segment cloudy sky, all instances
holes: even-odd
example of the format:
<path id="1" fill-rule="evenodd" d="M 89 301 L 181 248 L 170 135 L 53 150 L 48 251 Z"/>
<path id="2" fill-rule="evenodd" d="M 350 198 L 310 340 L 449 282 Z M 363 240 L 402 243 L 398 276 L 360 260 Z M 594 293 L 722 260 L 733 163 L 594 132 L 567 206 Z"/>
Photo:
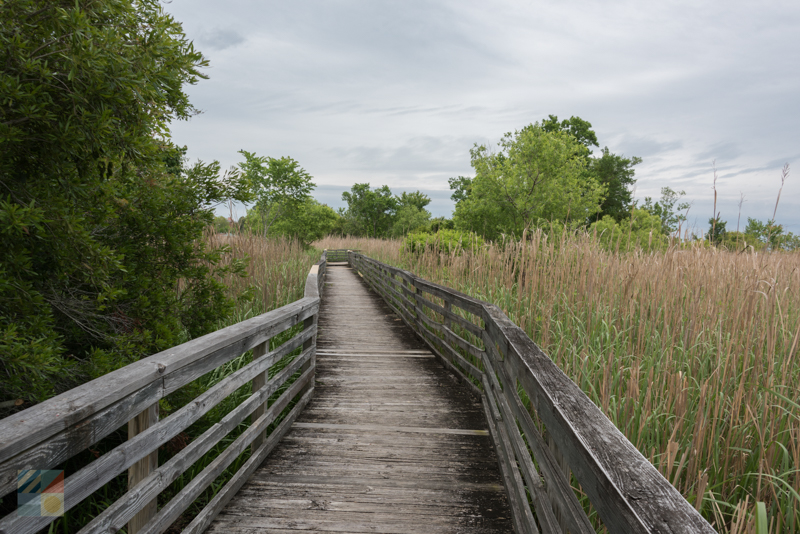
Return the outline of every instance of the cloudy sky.
<path id="1" fill-rule="evenodd" d="M 342 206 L 341 193 L 355 183 L 390 186 L 394 192 L 424 190 L 435 200 L 430 207 L 435 216 L 452 214 L 447 178 L 471 173 L 468 149 L 475 143 L 495 143 L 502 135 L 553 114 L 563 119 L 575 115 L 591 122 L 601 144 L 615 153 L 644 158 L 637 168 L 636 198 L 657 197 L 662 186 L 685 191 L 692 204 L 689 221 L 704 228 L 713 211 L 712 164 L 716 160 L 718 208 L 731 231 L 736 228 L 740 197 L 745 195 L 740 217 L 771 218 L 785 162 L 793 166 L 781 196 L 777 217 L 790 231 L 800 234 L 800 2 L 680 1 L 497 1 L 337 0 L 280 2 L 259 0 L 174 0 L 164 5 L 209 60 L 208 79 L 187 89 L 202 115 L 173 125 L 174 141 L 188 146 L 191 159 L 218 160 L 226 167 L 237 164 L 240 149 L 276 157 L 290 155 L 315 177 L 317 199 L 335 207 Z"/>

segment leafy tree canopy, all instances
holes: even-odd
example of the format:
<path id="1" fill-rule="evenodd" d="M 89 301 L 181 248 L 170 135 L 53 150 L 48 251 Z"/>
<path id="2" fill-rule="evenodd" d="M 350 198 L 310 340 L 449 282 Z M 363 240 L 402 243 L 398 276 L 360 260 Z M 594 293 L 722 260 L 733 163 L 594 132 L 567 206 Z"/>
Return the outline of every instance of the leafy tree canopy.
<path id="1" fill-rule="evenodd" d="M 401 196 L 397 197 L 397 208 L 401 209 L 405 207 L 413 207 L 422 210 L 428 205 L 430 204 L 431 200 L 428 196 L 418 190 L 412 193 L 402 192 Z"/>
<path id="2" fill-rule="evenodd" d="M 610 153 L 608 147 L 604 147 L 601 151 L 599 157 L 590 158 L 587 171 L 590 175 L 607 189 L 600 207 L 599 217 L 610 216 L 619 222 L 630 217 L 631 211 L 634 205 L 632 197 L 632 187 L 635 183 L 633 166 L 641 163 L 642 159 L 637 157 L 626 158 L 623 156 Z"/>
<path id="3" fill-rule="evenodd" d="M 450 188 L 453 192 L 451 198 L 456 204 L 468 198 L 471 190 L 472 182 L 472 178 L 460 176 L 453 178 L 449 178 L 448 180 Z"/>
<path id="4" fill-rule="evenodd" d="M 641 208 L 660 218 L 662 222 L 662 230 L 666 235 L 670 235 L 680 230 L 682 223 L 687 220 L 686 212 L 690 209 L 691 203 L 681 200 L 686 194 L 684 190 L 676 191 L 668 187 L 661 188 L 661 197 L 659 201 L 653 202 L 651 197 L 645 197 L 644 202 Z"/>
<path id="5" fill-rule="evenodd" d="M 313 242 L 333 232 L 339 222 L 340 216 L 330 207 L 308 196 L 304 201 L 295 205 L 293 209 L 287 210 L 269 226 L 268 236 L 281 236 L 296 239 L 307 246 Z M 265 212 L 254 209 L 249 211 L 245 219 L 245 228 L 257 232 L 263 232 Z"/>
<path id="6" fill-rule="evenodd" d="M 599 156 L 593 156 L 590 148 L 599 146 L 596 134 L 592 129 L 592 124 L 576 116 L 560 121 L 556 115 L 551 115 L 540 123 L 528 125 L 515 135 L 519 138 L 538 137 L 541 133 L 565 136 L 574 140 L 569 157 L 581 161 L 577 164 L 581 167 L 578 179 L 586 189 L 591 190 L 597 183 L 603 187 L 603 193 L 599 211 L 589 210 L 590 218 L 583 222 L 588 223 L 608 215 L 620 222 L 629 218 L 634 204 L 632 197 L 632 187 L 635 182 L 633 167 L 642 162 L 641 158 L 612 154 L 606 146 L 600 152 Z M 451 198 L 457 206 L 470 198 L 474 190 L 483 188 L 475 183 L 475 178 L 461 176 L 449 179 L 450 188 L 453 192 Z M 482 224 L 485 228 L 475 227 L 476 231 L 489 233 L 484 235 L 497 235 L 506 231 L 507 224 L 492 225 L 488 219 L 491 211 L 496 211 L 499 217 L 505 211 L 496 206 L 486 206 Z M 508 155 L 504 149 L 493 155 L 496 164 L 501 164 Z M 514 197 L 510 190 L 505 196 L 508 200 Z M 577 213 L 573 212 L 570 218 L 575 221 Z M 463 216 L 466 212 L 466 204 L 461 210 Z M 477 222 L 473 219 L 469 224 Z"/>
<path id="7" fill-rule="evenodd" d="M 373 237 L 382 237 L 387 235 L 394 221 L 394 216 L 398 206 L 398 199 L 394 197 L 388 186 L 372 189 L 368 183 L 353 185 L 350 192 L 344 192 L 341 198 L 349 204 L 343 215 L 350 222 L 349 231 L 352 235 L 369 235 Z"/>
<path id="8" fill-rule="evenodd" d="M 307 205 L 311 192 L 315 187 L 311 175 L 302 168 L 297 161 L 289 157 L 275 158 L 257 156 L 253 153 L 240 150 L 246 161 L 239 163 L 239 168 L 246 183 L 249 188 L 249 200 L 256 200 L 255 209 L 259 214 L 260 228 L 264 235 L 269 235 L 271 227 L 280 217 Z"/>
<path id="9" fill-rule="evenodd" d="M 0 396 L 35 402 L 143 356 L 209 330 L 232 306 L 214 275 L 225 249 L 208 249 L 200 238 L 205 227 L 213 222 L 213 206 L 228 199 L 245 199 L 247 189 L 234 172 L 221 175 L 218 163 L 184 166 L 184 151 L 170 144 L 169 123 L 196 113 L 182 87 L 204 77 L 199 70 L 208 63 L 186 38 L 180 25 L 164 12 L 157 0 L 6 0 L 0 10 L 0 182 L 0 367 Z"/>
<path id="10" fill-rule="evenodd" d="M 587 149 L 587 153 L 592 153 L 589 147 L 593 146 L 598 147 L 598 140 L 590 122 L 584 120 L 579 117 L 573 116 L 559 122 L 557 116 L 553 115 L 549 115 L 547 119 L 542 119 L 541 128 L 546 132 L 564 132 L 570 135 L 574 138 Z"/>
<path id="11" fill-rule="evenodd" d="M 520 235 L 535 224 L 554 221 L 585 221 L 598 212 L 606 189 L 591 176 L 585 173 L 586 161 L 582 156 L 585 147 L 571 135 L 562 131 L 547 131 L 537 123 L 505 135 L 498 144 L 499 149 L 496 153 L 486 146 L 476 144 L 470 152 L 475 176 L 469 185 L 469 194 L 456 205 L 454 219 L 457 228 L 475 231 L 490 239 L 495 239 L 502 234 Z"/>

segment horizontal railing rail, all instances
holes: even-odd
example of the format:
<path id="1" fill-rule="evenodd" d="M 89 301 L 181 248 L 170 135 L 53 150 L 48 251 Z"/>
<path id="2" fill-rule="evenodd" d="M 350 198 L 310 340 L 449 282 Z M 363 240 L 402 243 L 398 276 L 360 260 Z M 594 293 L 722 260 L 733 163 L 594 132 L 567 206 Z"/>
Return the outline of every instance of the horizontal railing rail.
<path id="1" fill-rule="evenodd" d="M 356 252 L 360 251 L 356 249 L 326 249 L 325 252 L 327 256 L 329 262 L 348 262 L 349 260 L 348 252 L 351 251 Z"/>
<path id="2" fill-rule="evenodd" d="M 138 361 L 4 419 L 0 420 L 0 496 L 16 490 L 18 471 L 53 469 L 127 424 L 128 440 L 64 478 L 64 510 L 69 510 L 127 470 L 128 491 L 85 525 L 80 532 L 115 532 L 127 526 L 128 534 L 163 532 L 250 446 L 250 456 L 183 531 L 201 533 L 276 445 L 314 393 L 317 322 L 326 266 L 326 253 L 319 262 L 312 267 L 306 281 L 304 297 L 288 305 L 209 334 Z M 251 383 L 253 394 L 159 467 L 157 449 L 189 427 L 236 390 Z M 253 361 L 237 370 L 161 421 L 157 410 L 161 399 L 252 349 Z M 156 505 L 159 494 L 249 417 L 250 425 L 160 509 Z M 58 517 L 29 517 L 13 512 L 0 519 L 0 533 L 34 533 L 54 521 Z M 289 338 L 270 350 L 270 339 L 285 332 Z M 285 366 L 270 377 L 269 369 L 279 362 Z M 267 429 L 283 415 L 278 425 L 267 436 Z"/>
<path id="3" fill-rule="evenodd" d="M 535 343 L 496 306 L 422 279 L 407 271 L 396 268 L 351 251 L 348 261 L 387 303 L 482 400 L 507 489 L 517 533 L 586 533 L 595 532 L 571 484 L 573 475 L 610 533 L 714 533 L 714 529 L 625 437 L 602 412 L 553 362 Z"/>

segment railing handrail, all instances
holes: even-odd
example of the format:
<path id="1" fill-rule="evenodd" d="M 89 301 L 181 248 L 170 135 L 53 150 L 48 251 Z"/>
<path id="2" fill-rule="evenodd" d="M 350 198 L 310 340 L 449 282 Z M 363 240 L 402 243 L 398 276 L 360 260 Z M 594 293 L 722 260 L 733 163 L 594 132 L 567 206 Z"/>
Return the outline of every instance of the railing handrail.
<path id="1" fill-rule="evenodd" d="M 355 252 L 350 252 L 350 263 L 418 335 L 482 397 L 500 460 L 518 532 L 537 532 L 526 493 L 526 485 L 542 531 L 587 532 L 593 531 L 569 484 L 569 468 L 575 476 L 608 530 L 614 533 L 648 532 L 713 533 L 714 529 L 634 446 L 573 381 L 497 306 L 419 277 L 408 271 L 391 266 Z M 517 382 L 525 391 L 548 433 L 544 439 L 517 394 Z M 479 332 L 483 349 L 458 335 L 452 327 L 453 323 L 477 337 Z M 476 324 L 453 312 L 453 305 L 479 318 L 485 325 Z M 489 372 L 484 372 L 466 359 L 467 355 L 475 357 Z M 443 299 L 443 307 L 425 297 L 424 293 Z M 443 318 L 438 322 L 423 312 L 427 308 Z M 545 489 L 531 457 L 535 459 L 547 484 Z M 470 378 L 482 385 L 482 392 Z"/>
<path id="2" fill-rule="evenodd" d="M 302 376 L 274 403 L 286 406 L 293 398 L 285 396 L 290 392 L 302 397 L 280 428 L 283 433 L 312 395 L 314 382 L 316 326 L 327 258 L 324 252 L 320 261 L 311 268 L 306 280 L 304 297 L 280 308 L 216 331 L 145 358 L 0 420 L 0 495 L 5 495 L 17 488 L 17 471 L 31 469 L 52 469 L 129 422 L 129 440 L 93 462 L 65 480 L 64 492 L 65 510 L 70 508 L 114 477 L 138 463 L 145 463 L 159 446 L 191 424 L 232 392 L 228 389 L 253 377 L 254 394 L 226 417 L 240 421 L 253 413 L 253 427 L 240 437 L 239 449 L 253 443 L 253 453 L 273 448 L 274 444 L 259 438 L 280 412 L 275 413 L 272 406 L 265 412 L 267 398 L 292 376 L 280 373 L 268 381 L 266 373 L 270 366 L 296 349 L 302 351 L 287 369 L 301 370 Z M 249 350 L 255 351 L 253 361 L 165 419 L 157 421 L 158 402 L 163 397 Z M 55 517 L 23 517 L 13 513 L 0 520 L 0 533 L 36 531 L 50 523 Z M 128 506 L 144 507 L 140 498 L 135 500 L 122 498 L 106 510 L 103 528 L 121 528 L 133 514 Z M 142 471 L 140 485 L 130 490 L 128 497 L 138 491 L 150 499 L 155 488 L 164 485 L 148 474 L 153 468 Z M 270 352 L 268 342 L 274 336 L 298 324 L 304 325 L 301 332 Z M 155 419 L 132 434 L 130 424 L 149 411 L 156 414 Z M 194 462 L 177 467 L 172 466 L 166 471 L 174 479 Z M 155 533 L 162 525 L 156 519 L 141 527 Z M 175 510 L 159 515 L 161 523 L 174 514 Z M 84 531 L 94 531 L 98 525 L 93 521 Z M 203 519 L 206 526 L 216 513 Z M 232 431 L 233 426 L 216 439 Z M 206 444 L 210 438 L 198 439 Z"/>

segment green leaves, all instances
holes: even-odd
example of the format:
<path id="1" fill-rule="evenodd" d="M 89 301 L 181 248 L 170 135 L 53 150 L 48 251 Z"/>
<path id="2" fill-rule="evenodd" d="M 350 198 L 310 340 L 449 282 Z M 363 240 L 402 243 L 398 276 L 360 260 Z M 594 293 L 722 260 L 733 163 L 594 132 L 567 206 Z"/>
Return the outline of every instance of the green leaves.
<path id="1" fill-rule="evenodd" d="M 245 161 L 238 165 L 250 194 L 241 196 L 243 201 L 256 201 L 256 211 L 258 212 L 261 225 L 260 229 L 264 235 L 268 235 L 270 228 L 278 218 L 305 203 L 310 197 L 310 193 L 315 187 L 311 175 L 302 168 L 297 161 L 289 157 L 276 158 L 266 157 L 259 157 L 252 153 L 240 149 L 239 153 L 245 157 Z"/>
<path id="2" fill-rule="evenodd" d="M 0 368 L 0 394 L 38 401 L 117 366 L 171 345 L 187 331 L 194 335 L 204 332 L 231 307 L 213 274 L 221 269 L 242 270 L 234 265 L 219 267 L 225 254 L 206 247 L 199 238 L 213 217 L 212 206 L 230 198 L 242 198 L 246 189 L 235 172 L 220 176 L 218 163 L 183 166 L 183 151 L 169 143 L 169 122 L 196 113 L 182 87 L 205 77 L 199 70 L 208 64 L 157 0 L 54 0 L 6 0 L 0 13 L 0 182 L 6 196 L 0 199 Z M 27 376 L 28 384 L 18 383 L 15 376 Z"/>
<path id="3" fill-rule="evenodd" d="M 451 187 L 456 186 L 458 198 L 454 218 L 458 228 L 474 230 L 489 239 L 496 239 L 503 234 L 521 235 L 526 229 L 548 222 L 561 221 L 575 221 L 582 223 L 598 211 L 606 189 L 591 176 L 586 175 L 585 147 L 569 134 L 561 131 L 547 131 L 536 123 L 504 136 L 498 144 L 499 149 L 496 153 L 488 147 L 476 144 L 471 151 L 471 162 L 476 174 L 471 180 L 460 177 L 451 181 Z"/>
<path id="4" fill-rule="evenodd" d="M 394 197 L 388 186 L 372 189 L 368 183 L 353 185 L 350 192 L 344 192 L 341 198 L 348 203 L 348 207 L 344 215 L 349 221 L 352 227 L 351 231 L 347 232 L 353 235 L 366 235 L 374 237 L 385 237 L 392 225 L 395 211 L 398 206 L 398 199 Z M 418 202 L 423 199 L 417 197 Z"/>

